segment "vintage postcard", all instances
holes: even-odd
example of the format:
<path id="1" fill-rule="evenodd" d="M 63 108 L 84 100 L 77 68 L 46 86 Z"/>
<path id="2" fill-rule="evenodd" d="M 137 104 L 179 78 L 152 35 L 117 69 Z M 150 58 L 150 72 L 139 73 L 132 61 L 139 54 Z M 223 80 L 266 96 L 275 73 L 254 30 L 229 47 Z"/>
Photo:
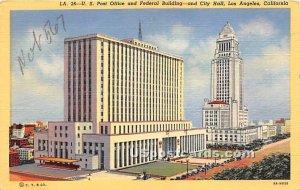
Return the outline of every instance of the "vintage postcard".
<path id="1" fill-rule="evenodd" d="M 0 2 L 0 13 L 3 23 L 1 27 L 1 62 L 3 66 L 0 71 L 2 92 L 0 106 L 1 120 L 0 189 L 93 189 L 97 188 L 112 189 L 197 189 L 201 188 L 222 189 L 300 189 L 300 132 L 299 128 L 300 72 L 300 39 L 299 24 L 300 16 L 299 1 L 243 1 L 239 0 L 225 1 L 183 1 L 130 0 L 122 1 L 91 1 L 62 1 L 4 1 Z"/>

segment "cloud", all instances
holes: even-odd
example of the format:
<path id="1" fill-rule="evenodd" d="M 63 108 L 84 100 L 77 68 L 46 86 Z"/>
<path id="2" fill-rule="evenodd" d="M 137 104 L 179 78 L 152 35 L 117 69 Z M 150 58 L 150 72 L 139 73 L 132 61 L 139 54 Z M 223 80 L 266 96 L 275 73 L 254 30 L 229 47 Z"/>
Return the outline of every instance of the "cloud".
<path id="1" fill-rule="evenodd" d="M 38 120 L 43 120 L 47 121 L 52 120 L 62 119 L 63 113 L 63 91 L 62 84 L 54 81 L 48 81 L 43 79 L 38 71 L 31 67 L 30 69 L 28 68 L 23 76 L 18 72 L 12 73 L 12 108 L 13 106 L 12 122 L 28 122 Z"/>
<path id="2" fill-rule="evenodd" d="M 191 27 L 185 26 L 181 24 L 176 24 L 171 27 L 169 31 L 166 31 L 166 33 L 160 34 L 155 34 L 146 36 L 146 40 L 150 41 L 150 42 L 158 45 L 162 50 L 177 53 L 182 53 L 188 48 L 190 44 L 190 40 L 189 40 L 191 33 L 192 35 L 193 30 Z"/>
<path id="3" fill-rule="evenodd" d="M 52 60 L 50 61 L 46 61 L 45 59 L 41 58 L 36 61 L 39 68 L 43 75 L 45 75 L 50 78 L 61 78 L 62 74 L 63 74 L 64 66 L 64 62 L 62 58 L 63 57 L 55 57 L 50 59 Z"/>
<path id="4" fill-rule="evenodd" d="M 257 18 L 259 19 L 252 20 L 246 23 L 244 23 L 240 24 L 238 29 L 237 31 L 238 37 L 244 40 L 251 38 L 268 38 L 273 36 L 277 34 L 278 32 L 278 31 L 272 22 L 267 19 L 263 18 Z"/>
<path id="5" fill-rule="evenodd" d="M 192 47 L 191 47 L 189 51 L 189 55 L 187 58 L 187 62 L 188 66 L 197 66 L 202 65 L 200 66 L 205 66 L 211 63 L 211 61 L 214 57 L 214 53 L 216 46 L 216 37 L 214 36 L 207 36 L 209 37 L 200 40 Z"/>
<path id="6" fill-rule="evenodd" d="M 207 88 L 209 86 L 210 82 L 210 68 L 211 62 L 214 57 L 214 52 L 216 44 L 215 37 L 210 36 L 206 38 L 199 40 L 194 46 L 189 49 L 186 58 L 185 66 L 186 70 L 186 82 L 187 80 L 186 88 L 189 88 L 190 90 L 199 92 L 203 89 Z"/>
<path id="7" fill-rule="evenodd" d="M 30 64 L 26 65 L 24 75 L 21 74 L 18 69 L 13 70 L 12 75 L 12 103 L 13 107 L 12 122 L 28 122 L 38 120 L 43 120 L 45 121 L 62 119 L 63 113 L 63 63 L 62 59 L 58 57 L 52 58 L 40 57 Z M 47 61 L 48 58 L 51 61 Z"/>
<path id="8" fill-rule="evenodd" d="M 258 80 L 263 81 L 273 81 L 272 77 L 276 78 L 280 78 L 282 76 L 289 74 L 290 51 L 289 46 L 289 41 L 288 37 L 283 37 L 280 41 L 280 42 L 276 44 L 276 43 L 267 46 L 263 48 L 260 55 L 245 57 L 245 71 L 246 69 L 248 79 Z"/>
<path id="9" fill-rule="evenodd" d="M 175 26 L 174 24 L 171 30 L 172 35 L 182 36 L 186 36 L 190 35 L 193 31 L 193 28 L 191 27 L 185 26 L 181 24 L 176 24 Z"/>
<path id="10" fill-rule="evenodd" d="M 194 127 L 202 127 L 201 120 L 203 100 L 210 97 L 210 73 L 211 61 L 214 57 L 214 52 L 216 44 L 216 37 L 212 36 L 208 36 L 207 38 L 201 39 L 197 42 L 195 42 L 193 46 L 188 49 L 185 58 L 185 92 L 184 96 L 185 100 L 185 107 L 186 115 L 187 119 L 192 120 Z"/>
<path id="11" fill-rule="evenodd" d="M 289 41 L 288 37 L 283 37 L 278 43 L 274 43 L 263 48 L 260 55 L 255 56 L 251 57 L 245 57 L 245 96 L 246 102 L 249 106 L 249 114 L 251 119 L 271 119 L 283 117 L 289 117 L 289 108 L 290 96 L 289 98 L 290 90 L 289 88 L 290 84 L 289 76 L 290 56 Z"/>

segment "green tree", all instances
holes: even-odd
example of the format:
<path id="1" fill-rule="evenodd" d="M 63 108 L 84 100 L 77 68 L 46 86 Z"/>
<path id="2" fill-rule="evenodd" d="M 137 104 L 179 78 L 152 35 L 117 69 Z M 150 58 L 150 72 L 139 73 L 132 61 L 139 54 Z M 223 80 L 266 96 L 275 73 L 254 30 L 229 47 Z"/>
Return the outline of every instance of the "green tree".
<path id="1" fill-rule="evenodd" d="M 276 153 L 278 154 L 273 154 L 267 157 L 266 157 L 261 161 L 252 165 L 252 166 L 248 167 L 232 168 L 233 169 L 224 170 L 218 173 L 212 177 L 212 179 L 219 180 L 265 180 L 286 179 L 290 179 L 290 154 L 284 153 L 285 154 L 280 154 Z"/>

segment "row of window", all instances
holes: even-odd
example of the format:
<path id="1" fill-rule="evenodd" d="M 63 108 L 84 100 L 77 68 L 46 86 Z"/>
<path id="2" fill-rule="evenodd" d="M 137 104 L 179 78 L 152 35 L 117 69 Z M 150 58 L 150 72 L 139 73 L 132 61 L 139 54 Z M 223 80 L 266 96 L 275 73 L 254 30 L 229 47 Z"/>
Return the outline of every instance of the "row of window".
<path id="1" fill-rule="evenodd" d="M 120 126 L 122 125 L 117 126 L 113 126 L 113 134 L 130 134 L 135 133 L 152 132 L 156 132 L 178 130 L 183 130 L 190 129 L 190 125 L 188 124 L 155 124 L 151 125 L 128 125 Z M 106 125 L 105 127 L 107 127 Z M 105 134 L 107 134 L 106 132 Z"/>
<path id="2" fill-rule="evenodd" d="M 91 103 L 91 66 L 91 40 L 89 39 L 87 43 L 85 39 L 83 40 L 75 41 L 68 43 L 68 100 L 68 121 L 91 121 L 91 107 L 90 109 Z M 88 89 L 89 94 L 87 95 L 86 90 L 87 92 L 87 87 L 85 84 L 83 91 L 84 97 L 83 103 L 84 101 L 83 109 L 81 109 L 81 102 L 77 101 L 81 98 L 80 94 L 81 90 L 81 62 L 82 55 L 81 44 L 83 44 L 83 66 L 84 80 L 86 80 L 86 75 L 88 71 Z M 87 66 L 86 61 L 86 43 L 88 46 L 88 64 L 89 66 L 87 72 L 86 66 Z M 87 111 L 86 102 L 87 97 L 88 97 L 89 106 Z M 71 114 L 71 99 L 73 102 L 73 109 Z M 76 104 L 78 107 L 78 115 L 76 115 Z M 76 97 L 77 90 L 79 93 L 78 97 Z M 71 89 L 71 79 L 73 84 Z M 74 49 L 71 52 L 71 46 Z M 76 82 L 79 84 L 76 86 Z M 72 67 L 74 69 L 71 69 L 71 65 Z M 77 76 L 75 76 L 78 75 L 78 79 Z"/>
<path id="3" fill-rule="evenodd" d="M 165 76 L 161 78 L 166 81 L 156 86 L 156 88 L 168 82 L 173 83 L 173 81 L 169 81 L 170 79 L 174 79 L 175 86 L 182 85 L 182 83 L 178 83 L 175 79 L 178 78 L 178 72 L 174 72 L 174 69 L 181 69 L 182 72 L 181 66 L 173 68 L 173 77 L 171 71 L 162 75 L 162 73 L 158 72 L 158 75 L 155 75 L 155 64 L 154 62 L 158 63 L 158 57 L 163 57 L 158 54 L 148 54 L 147 55 L 147 51 L 137 51 L 140 49 L 130 48 L 124 47 L 114 43 L 108 43 L 108 66 L 109 82 L 108 80 L 109 88 L 109 107 L 108 105 L 109 113 L 108 119 L 114 121 L 123 121 L 127 119 L 120 115 L 115 115 L 116 111 L 115 106 L 116 104 L 118 108 L 123 101 L 112 101 L 112 107 L 110 106 L 111 102 L 111 94 L 113 100 L 120 99 L 123 93 L 119 94 L 114 94 L 114 88 L 111 89 L 111 85 L 118 86 L 123 86 L 117 83 L 123 82 L 124 78 L 124 75 L 121 75 L 121 80 L 113 80 L 111 83 L 111 75 L 115 77 L 115 68 L 118 74 L 120 66 L 121 71 L 128 69 L 137 75 L 137 77 L 131 76 L 131 72 L 126 76 L 130 78 L 134 77 L 132 81 L 137 83 L 139 87 L 136 89 L 134 88 L 129 90 L 130 94 L 138 94 L 143 95 L 139 91 L 141 92 L 146 86 L 145 84 L 141 85 L 141 80 L 144 81 L 149 86 L 151 82 L 149 79 L 153 81 L 154 84 L 154 76 L 158 82 L 158 76 Z M 161 67 L 160 69 L 157 67 L 158 70 L 168 72 L 166 59 L 159 59 L 164 61 L 165 64 L 157 64 Z M 115 59 L 115 57 L 119 57 L 119 48 L 121 48 L 121 58 L 125 52 L 125 56 L 129 55 L 129 59 L 122 60 L 124 59 Z M 143 72 L 148 74 L 148 78 L 146 75 L 142 80 Z M 140 59 L 141 62 L 140 64 L 133 64 Z M 133 99 L 133 96 L 128 96 L 128 99 Z M 146 72 L 149 68 L 152 72 Z M 171 64 L 169 62 L 169 68 L 171 68 Z M 154 106 L 150 106 L 148 110 L 149 110 Z M 130 118 L 130 120 L 135 120 L 135 118 Z M 151 55 L 153 59 L 149 60 Z M 141 59 L 142 55 L 145 59 Z M 139 113 L 143 113 L 141 109 Z M 173 117 L 177 117 L 176 113 Z M 146 64 L 147 61 L 151 64 Z M 173 62 L 177 64 L 177 61 Z M 169 80 L 166 80 L 168 76 Z M 127 92 L 125 88 L 125 94 Z M 161 93 L 163 92 L 156 90 Z M 133 107 L 134 112 L 135 107 Z M 178 96 L 173 97 L 177 98 Z M 156 55 L 156 57 L 152 56 Z M 136 104 L 137 106 L 140 104 Z M 112 112 L 110 111 L 112 108 Z M 135 70 L 136 65 L 137 67 Z M 179 78 L 182 79 L 182 77 Z M 182 91 L 179 92 L 182 93 Z"/>

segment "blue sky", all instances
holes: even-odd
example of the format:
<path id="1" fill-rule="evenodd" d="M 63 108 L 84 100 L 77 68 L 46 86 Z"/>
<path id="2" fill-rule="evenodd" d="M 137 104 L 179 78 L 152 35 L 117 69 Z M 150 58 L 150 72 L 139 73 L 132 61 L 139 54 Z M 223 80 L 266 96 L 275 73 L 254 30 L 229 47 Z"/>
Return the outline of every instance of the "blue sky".
<path id="1" fill-rule="evenodd" d="M 240 48 L 245 67 L 245 100 L 248 107 L 250 120 L 263 120 L 290 117 L 289 88 L 289 52 L 290 14 L 289 9 L 184 9 L 172 10 L 148 9 L 144 10 L 83 10 L 37 11 L 13 11 L 11 15 L 11 40 L 12 98 L 12 122 L 27 122 L 39 120 L 49 121 L 54 120 L 63 120 L 63 41 L 65 37 L 97 33 L 101 33 L 121 39 L 138 36 L 138 21 L 142 21 L 143 40 L 159 46 L 161 50 L 183 56 L 185 61 L 185 117 L 193 122 L 194 127 L 201 127 L 201 111 L 204 98 L 210 98 L 210 65 L 213 58 L 216 40 L 224 25 L 228 21 L 233 26 L 240 42 Z M 36 49 L 33 62 L 27 62 L 22 76 L 17 59 L 21 51 L 28 52 L 33 44 L 33 30 L 37 35 L 42 34 L 41 39 L 42 51 Z M 54 26 L 56 19 L 62 13 L 64 17 L 66 31 L 63 30 L 60 23 L 57 35 L 53 36 L 51 45 L 46 39 L 42 28 L 48 19 Z"/>

